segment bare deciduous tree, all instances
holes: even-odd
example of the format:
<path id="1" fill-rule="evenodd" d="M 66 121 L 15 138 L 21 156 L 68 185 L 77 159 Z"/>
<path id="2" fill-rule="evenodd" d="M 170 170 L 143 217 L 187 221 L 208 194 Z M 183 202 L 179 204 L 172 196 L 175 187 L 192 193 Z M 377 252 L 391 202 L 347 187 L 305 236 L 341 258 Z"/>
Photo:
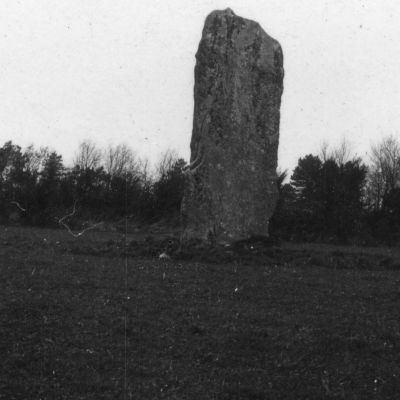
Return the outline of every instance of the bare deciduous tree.
<path id="1" fill-rule="evenodd" d="M 168 171 L 172 168 L 174 164 L 178 159 L 178 155 L 176 151 L 174 150 L 170 150 L 170 149 L 161 154 L 160 158 L 156 166 L 156 174 L 158 178 L 165 176 Z"/>
<path id="2" fill-rule="evenodd" d="M 352 148 L 350 142 L 344 138 L 343 138 L 338 147 L 335 148 L 332 153 L 334 159 L 337 163 L 340 166 L 345 164 L 353 158 L 352 153 Z"/>
<path id="3" fill-rule="evenodd" d="M 385 196 L 400 184 L 400 145 L 398 140 L 393 136 L 386 136 L 380 143 L 376 144 L 371 147 L 371 160 L 367 184 L 367 195 L 370 205 L 373 209 L 378 210 L 382 207 L 382 203 Z"/>
<path id="4" fill-rule="evenodd" d="M 104 151 L 103 156 L 104 168 L 106 172 L 112 177 L 117 176 L 122 176 L 128 172 L 136 172 L 139 168 L 139 161 L 136 157 L 133 151 L 125 144 L 120 144 L 116 146 L 110 146 Z"/>
<path id="5" fill-rule="evenodd" d="M 95 143 L 89 140 L 84 140 L 79 146 L 79 148 L 74 159 L 74 165 L 79 166 L 80 168 L 85 170 L 90 169 L 94 169 L 98 167 L 101 160 L 101 152 Z"/>
<path id="6" fill-rule="evenodd" d="M 39 173 L 43 167 L 46 159 L 50 156 L 50 150 L 46 147 L 40 147 L 37 151 L 32 144 L 25 149 L 24 155 L 26 158 L 25 166 L 26 170 L 33 174 Z"/>
<path id="7" fill-rule="evenodd" d="M 151 182 L 151 174 L 149 160 L 146 158 L 142 158 L 138 159 L 138 169 L 141 180 L 144 184 L 150 184 Z"/>
<path id="8" fill-rule="evenodd" d="M 319 156 L 322 161 L 325 162 L 329 159 L 333 160 L 340 166 L 345 164 L 353 158 L 352 153 L 352 146 L 346 138 L 343 138 L 339 145 L 335 148 L 333 150 L 329 150 L 329 144 L 325 141 L 322 142 L 320 151 Z"/>
<path id="9" fill-rule="evenodd" d="M 321 145 L 319 155 L 318 155 L 323 162 L 327 161 L 328 160 L 330 156 L 329 150 L 329 145 L 327 141 L 325 140 L 324 140 Z"/>

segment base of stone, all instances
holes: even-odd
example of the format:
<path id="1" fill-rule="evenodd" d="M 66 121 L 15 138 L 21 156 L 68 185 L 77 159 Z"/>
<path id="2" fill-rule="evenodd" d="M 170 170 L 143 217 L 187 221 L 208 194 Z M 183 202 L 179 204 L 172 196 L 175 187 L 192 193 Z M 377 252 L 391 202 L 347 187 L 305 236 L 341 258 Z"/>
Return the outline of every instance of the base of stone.
<path id="1" fill-rule="evenodd" d="M 276 245 L 277 240 L 269 235 L 252 235 L 244 238 L 242 237 L 236 238 L 226 235 L 220 235 L 216 236 L 210 233 L 208 234 L 200 235 L 196 233 L 185 230 L 181 233 L 180 241 L 182 245 L 193 242 L 203 243 L 204 245 L 213 246 L 213 245 L 230 247 L 245 246 L 254 244 L 263 245 Z"/>

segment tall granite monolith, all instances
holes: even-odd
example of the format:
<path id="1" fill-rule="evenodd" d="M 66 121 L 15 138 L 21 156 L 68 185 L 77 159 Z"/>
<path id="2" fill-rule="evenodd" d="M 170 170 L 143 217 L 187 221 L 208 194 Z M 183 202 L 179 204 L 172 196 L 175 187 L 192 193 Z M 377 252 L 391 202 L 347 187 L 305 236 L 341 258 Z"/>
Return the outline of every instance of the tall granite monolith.
<path id="1" fill-rule="evenodd" d="M 283 57 L 280 44 L 266 33 L 256 22 L 236 16 L 230 8 L 222 11 L 214 11 L 207 17 L 196 56 L 194 98 L 194 111 L 190 165 L 187 170 L 182 208 L 183 240 L 193 238 L 212 239 L 218 242 L 228 242 L 262 236 L 268 236 L 268 222 L 274 211 L 277 199 L 276 175 L 281 96 L 283 89 Z"/>

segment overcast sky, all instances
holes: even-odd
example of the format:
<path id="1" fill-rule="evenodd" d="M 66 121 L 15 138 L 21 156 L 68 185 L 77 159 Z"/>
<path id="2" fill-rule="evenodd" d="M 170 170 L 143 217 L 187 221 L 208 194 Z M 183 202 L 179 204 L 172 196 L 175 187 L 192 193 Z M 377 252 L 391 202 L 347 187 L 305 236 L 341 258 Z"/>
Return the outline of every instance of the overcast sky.
<path id="1" fill-rule="evenodd" d="M 345 136 L 359 155 L 364 155 L 371 145 L 384 134 L 400 134 L 400 3 L 395 0 L 292 0 L 234 0 L 230 1 L 204 0 L 141 0 L 0 0 L 0 146 L 8 139 L 23 146 L 30 144 L 50 146 L 62 154 L 66 162 L 70 161 L 80 141 L 89 137 L 103 147 L 111 143 L 126 142 L 140 154 L 154 160 L 166 148 L 174 148 L 188 160 L 192 122 L 195 55 L 205 17 L 214 9 L 232 8 L 236 14 L 258 21 L 264 30 L 280 42 L 284 53 L 285 78 L 281 114 L 279 165 L 283 168 L 294 167 L 299 157 L 318 150 L 324 139 L 335 145 Z"/>

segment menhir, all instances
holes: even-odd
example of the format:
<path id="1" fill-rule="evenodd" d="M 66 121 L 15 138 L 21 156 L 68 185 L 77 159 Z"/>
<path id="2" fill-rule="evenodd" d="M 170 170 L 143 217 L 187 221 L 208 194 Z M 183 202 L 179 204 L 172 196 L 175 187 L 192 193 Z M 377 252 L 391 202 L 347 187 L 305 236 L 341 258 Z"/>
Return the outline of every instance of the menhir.
<path id="1" fill-rule="evenodd" d="M 220 242 L 230 242 L 257 236 L 268 237 L 268 224 L 275 208 L 278 194 L 276 180 L 277 155 L 279 138 L 280 105 L 283 88 L 283 57 L 280 44 L 266 33 L 258 23 L 236 16 L 231 9 L 214 11 L 207 17 L 196 57 L 194 96 L 194 113 L 190 165 L 186 172 L 185 190 L 182 206 L 183 241 L 191 238 L 210 239 Z"/>

